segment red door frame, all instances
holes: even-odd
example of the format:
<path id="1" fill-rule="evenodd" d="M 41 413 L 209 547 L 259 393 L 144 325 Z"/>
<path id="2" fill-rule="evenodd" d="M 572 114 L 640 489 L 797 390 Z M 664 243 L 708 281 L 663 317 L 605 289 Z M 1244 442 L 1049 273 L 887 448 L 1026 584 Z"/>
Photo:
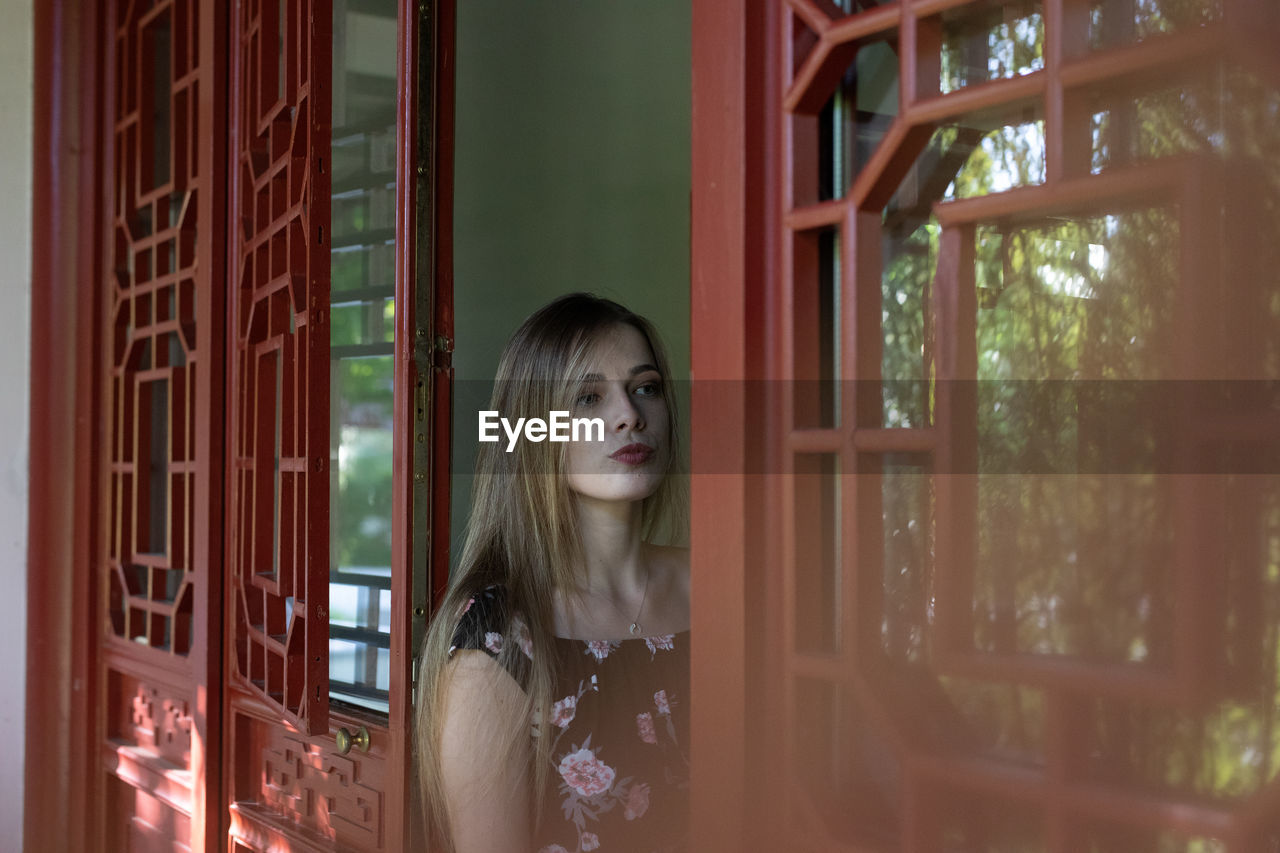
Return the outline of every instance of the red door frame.
<path id="1" fill-rule="evenodd" d="M 73 768 L 93 765 L 93 719 L 81 711 L 96 693 L 92 581 L 78 585 L 75 568 L 88 564 L 94 541 L 91 529 L 75 526 L 74 519 L 87 517 L 93 481 L 90 452 L 95 415 L 91 394 L 97 323 L 92 284 L 99 276 L 96 223 L 100 203 L 97 133 L 101 120 L 96 75 L 100 9 L 97 4 L 53 2 L 34 4 L 34 84 L 29 489 L 27 575 L 27 657 L 24 790 L 24 847 L 29 850 L 65 850 L 79 847 L 92 805 L 90 774 L 72 773 Z"/>
<path id="2" fill-rule="evenodd" d="M 765 0 L 692 0 L 691 239 L 691 364 L 693 373 L 691 499 L 692 627 L 696 639 L 692 661 L 692 849 L 734 851 L 755 849 L 762 841 L 745 817 L 768 812 L 768 775 L 757 765 L 774 730 L 768 723 L 778 711 L 759 681 L 759 665 L 772 656 L 761 640 L 777 632 L 770 626 L 778 608 L 767 605 L 780 594 L 777 573 L 768 571 L 778 542 L 764 516 L 768 444 L 765 439 L 775 407 L 767 404 L 775 311 L 772 273 L 778 257 L 777 229 L 771 226 L 775 183 L 776 122 L 768 122 L 767 105 L 777 101 L 771 65 L 776 4 Z"/>

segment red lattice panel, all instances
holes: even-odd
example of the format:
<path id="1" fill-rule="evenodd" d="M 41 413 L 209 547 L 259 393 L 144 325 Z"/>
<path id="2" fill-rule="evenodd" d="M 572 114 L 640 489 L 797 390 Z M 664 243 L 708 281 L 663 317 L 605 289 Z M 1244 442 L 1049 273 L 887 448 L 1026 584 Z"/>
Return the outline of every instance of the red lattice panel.
<path id="1" fill-rule="evenodd" d="M 1261 850 L 1273 840 L 1280 787 L 1273 761 L 1212 733 L 1241 718 L 1270 733 L 1278 719 L 1274 677 L 1280 611 L 1265 580 L 1274 569 L 1276 477 L 1194 476 L 1176 464 L 1156 475 L 1170 544 L 1151 565 L 1120 566 L 1145 593 L 1132 607 L 1094 596 L 1090 613 L 1044 616 L 1052 624 L 1083 626 L 1084 638 L 1053 635 L 1010 617 L 1020 605 L 1053 599 L 1056 588 L 1026 591 L 1053 572 L 1017 561 L 1017 535 L 979 516 L 980 487 L 994 481 L 980 470 L 981 311 L 989 324 L 1018 259 L 1008 246 L 1040 228 L 1054 247 L 1053 227 L 1100 225 L 1091 243 L 1110 246 L 1121 217 L 1147 215 L 1176 234 L 1173 251 L 1150 259 L 1152 288 L 1137 295 L 1158 345 L 1125 336 L 1132 350 L 1149 344 L 1163 379 L 1263 378 L 1278 319 L 1259 306 L 1278 291 L 1274 274 L 1240 259 L 1259 251 L 1260 189 L 1277 190 L 1265 156 L 1232 160 L 1212 136 L 1198 150 L 1168 151 L 1168 131 L 1144 151 L 1142 113 L 1172 88 L 1175 103 L 1195 102 L 1195 69 L 1212 69 L 1213 81 L 1251 79 L 1259 104 L 1274 104 L 1275 67 L 1260 58 L 1263 38 L 1244 26 L 1250 2 L 1187 4 L 1037 0 L 1004 3 L 981 0 L 853 0 L 849 14 L 828 0 L 778 0 L 772 70 L 779 101 L 768 106 L 780 124 L 779 286 L 776 297 L 777 365 L 787 425 L 776 442 L 792 462 L 767 516 L 780 519 L 782 681 L 786 684 L 784 753 L 788 848 L 860 850 Z M 1151 435 L 1179 462 L 1195 459 L 1209 434 L 1275 454 L 1275 412 L 1222 419 L 1187 395 Z M 1006 130 L 1012 146 L 1042 134 L 1041 173 L 967 197 L 940 199 L 987 134 Z M 887 327 L 900 305 L 916 306 L 921 410 L 891 411 L 884 355 L 904 329 Z M 1149 612 L 1140 653 L 1085 654 L 1109 617 Z M 1102 298 L 1084 288 L 1059 303 L 1090 314 L 1080 326 L 1093 335 L 1109 321 Z M 848 151 L 863 143 L 843 184 L 826 164 L 841 128 L 839 109 L 847 109 Z M 1143 535 L 1130 530 L 1070 555 L 1086 571 Z M 1084 516 L 1107 483 L 1068 471 L 1080 491 L 1063 505 Z M 999 289 L 982 255 L 993 235 L 1007 242 Z M 831 411 L 800 389 L 846 379 Z M 1238 788 L 1216 787 L 1205 767 L 1240 770 Z M 877 92 L 874 73 L 888 65 L 898 75 L 891 98 Z M 912 251 L 936 265 L 907 288 Z M 1032 732 L 1009 727 L 1000 712 L 1033 720 Z M 888 61 L 876 70 L 856 63 L 875 50 Z M 1240 55 L 1250 66 L 1237 78 L 1222 70 Z M 1080 448 L 1099 426 L 1080 415 Z M 1061 487 L 1037 471 L 1017 482 Z M 881 297 L 886 287 L 898 287 L 898 306 Z M 1232 341 L 1224 328 L 1251 330 Z"/>
<path id="2" fill-rule="evenodd" d="M 234 29 L 238 63 L 232 101 L 238 105 L 232 209 L 237 212 L 235 289 L 232 312 L 234 343 L 231 451 L 233 465 L 230 555 L 236 668 L 241 676 L 302 730 L 312 734 L 327 730 L 327 671 L 329 395 L 329 177 L 326 170 L 330 142 L 331 8 L 323 2 L 249 0 L 240 5 Z"/>
<path id="3" fill-rule="evenodd" d="M 110 376 L 106 441 L 109 446 L 109 535 L 107 561 L 110 623 L 115 635 L 172 655 L 187 656 L 191 646 L 193 596 L 192 513 L 196 482 L 195 370 L 197 361 L 206 357 L 209 342 L 198 337 L 195 301 L 198 275 L 196 245 L 199 180 L 195 150 L 198 134 L 199 75 L 193 63 L 196 3 L 161 1 L 148 8 L 122 2 L 115 21 L 114 130 L 111 286 L 108 291 Z"/>

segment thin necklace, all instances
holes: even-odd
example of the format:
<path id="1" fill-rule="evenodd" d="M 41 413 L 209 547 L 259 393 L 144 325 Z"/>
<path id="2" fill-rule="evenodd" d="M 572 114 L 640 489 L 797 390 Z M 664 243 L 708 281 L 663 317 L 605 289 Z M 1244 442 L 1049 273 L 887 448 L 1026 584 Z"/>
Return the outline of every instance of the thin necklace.
<path id="1" fill-rule="evenodd" d="M 643 629 L 639 621 L 647 597 L 647 593 L 651 572 L 651 568 L 646 566 L 646 578 L 641 601 L 634 620 L 629 627 L 629 632 L 634 636 L 640 635 Z"/>

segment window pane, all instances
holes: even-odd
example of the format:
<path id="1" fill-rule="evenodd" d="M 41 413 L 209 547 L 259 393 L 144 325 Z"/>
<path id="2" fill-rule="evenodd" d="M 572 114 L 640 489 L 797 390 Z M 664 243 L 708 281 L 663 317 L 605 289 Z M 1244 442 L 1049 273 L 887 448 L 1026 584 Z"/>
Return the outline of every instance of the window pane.
<path id="1" fill-rule="evenodd" d="M 374 0 L 334 8 L 332 191 L 331 401 L 330 698 L 385 712 L 388 708 L 389 680 L 393 406 L 395 168 L 395 72 L 396 4 L 391 0 Z"/>

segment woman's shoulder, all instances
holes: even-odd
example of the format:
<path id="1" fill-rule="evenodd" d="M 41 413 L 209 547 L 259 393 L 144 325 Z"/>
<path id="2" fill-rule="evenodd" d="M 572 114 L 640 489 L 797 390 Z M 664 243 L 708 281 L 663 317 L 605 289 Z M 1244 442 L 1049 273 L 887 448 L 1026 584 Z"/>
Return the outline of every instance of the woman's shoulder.
<path id="1" fill-rule="evenodd" d="M 528 626 L 520 613 L 512 608 L 507 590 L 502 585 L 488 585 L 467 595 L 458 611 L 449 651 L 450 656 L 458 649 L 474 649 L 484 651 L 494 657 L 499 657 L 507 644 L 514 643 L 527 655 L 531 655 L 531 650 Z"/>

